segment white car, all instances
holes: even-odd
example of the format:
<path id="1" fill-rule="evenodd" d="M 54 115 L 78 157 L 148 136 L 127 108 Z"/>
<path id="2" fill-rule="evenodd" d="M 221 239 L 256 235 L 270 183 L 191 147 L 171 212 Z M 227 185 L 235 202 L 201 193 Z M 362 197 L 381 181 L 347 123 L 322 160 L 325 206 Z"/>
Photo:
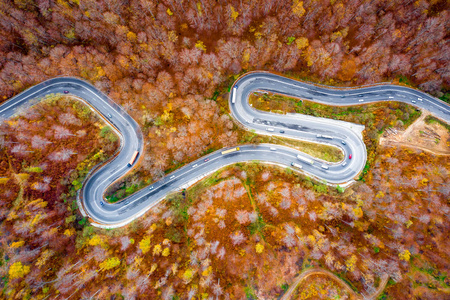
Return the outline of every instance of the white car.
<path id="1" fill-rule="evenodd" d="M 270 147 L 271 152 L 272 151 L 276 151 L 276 148 L 272 147 Z"/>
<path id="2" fill-rule="evenodd" d="M 344 162 L 342 165 L 342 167 L 345 167 L 347 164 L 347 162 Z"/>
<path id="3" fill-rule="evenodd" d="M 266 128 L 267 131 L 272 132 L 274 131 L 274 128 Z"/>
<path id="4" fill-rule="evenodd" d="M 365 101 L 362 99 L 357 100 L 360 102 L 361 102 Z"/>

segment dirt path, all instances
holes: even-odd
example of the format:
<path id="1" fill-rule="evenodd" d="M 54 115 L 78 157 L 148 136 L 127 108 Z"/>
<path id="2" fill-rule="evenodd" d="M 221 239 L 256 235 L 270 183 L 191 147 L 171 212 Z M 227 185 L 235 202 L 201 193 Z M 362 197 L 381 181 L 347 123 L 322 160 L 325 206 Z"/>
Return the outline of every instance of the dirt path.
<path id="1" fill-rule="evenodd" d="M 292 298 L 292 294 L 300 283 L 305 279 L 310 276 L 315 275 L 324 275 L 329 277 L 340 284 L 350 295 L 352 299 L 359 299 L 363 300 L 372 299 L 376 299 L 383 291 L 388 281 L 389 277 L 386 273 L 382 276 L 380 284 L 376 292 L 368 296 L 364 296 L 357 293 L 343 280 L 331 272 L 320 268 L 313 268 L 304 271 L 295 278 L 294 281 L 284 295 L 279 300 L 288 300 Z"/>

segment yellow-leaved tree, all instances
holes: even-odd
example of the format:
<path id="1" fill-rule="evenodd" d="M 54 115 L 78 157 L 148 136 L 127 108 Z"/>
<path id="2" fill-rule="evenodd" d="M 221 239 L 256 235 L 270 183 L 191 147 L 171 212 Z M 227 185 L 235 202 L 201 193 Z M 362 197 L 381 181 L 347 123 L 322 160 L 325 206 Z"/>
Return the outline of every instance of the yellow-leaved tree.
<path id="1" fill-rule="evenodd" d="M 401 260 L 408 261 L 410 260 L 410 257 L 411 255 L 409 250 L 406 250 L 402 251 L 402 252 L 398 254 L 398 256 Z"/>
<path id="2" fill-rule="evenodd" d="M 140 241 L 139 246 L 139 247 L 143 253 L 144 254 L 148 252 L 151 248 L 151 238 L 150 236 L 146 236 Z"/>
<path id="3" fill-rule="evenodd" d="M 230 8 L 231 18 L 233 22 L 236 21 L 236 20 L 239 15 L 239 11 L 238 13 L 232 5 L 230 5 Z"/>
<path id="4" fill-rule="evenodd" d="M 257 243 L 255 249 L 256 247 L 256 252 L 258 253 L 262 253 L 264 249 L 264 245 L 260 244 L 262 243 Z"/>
<path id="5" fill-rule="evenodd" d="M 299 17 L 303 16 L 305 12 L 305 10 L 303 6 L 303 1 L 294 0 L 294 2 L 292 6 L 293 13 L 297 15 Z"/>
<path id="6" fill-rule="evenodd" d="M 11 279 L 22 278 L 27 274 L 30 272 L 30 267 L 22 264 L 21 262 L 14 262 L 16 263 L 12 264 L 9 270 L 9 278 Z"/>
<path id="7" fill-rule="evenodd" d="M 120 264 L 120 260 L 116 257 L 112 257 L 107 259 L 101 263 L 100 264 L 100 268 L 104 270 L 109 270 L 116 267 Z"/>
<path id="8" fill-rule="evenodd" d="M 98 235 L 94 235 L 89 241 L 88 244 L 92 246 L 94 246 L 102 244 L 103 242 L 102 238 Z"/>

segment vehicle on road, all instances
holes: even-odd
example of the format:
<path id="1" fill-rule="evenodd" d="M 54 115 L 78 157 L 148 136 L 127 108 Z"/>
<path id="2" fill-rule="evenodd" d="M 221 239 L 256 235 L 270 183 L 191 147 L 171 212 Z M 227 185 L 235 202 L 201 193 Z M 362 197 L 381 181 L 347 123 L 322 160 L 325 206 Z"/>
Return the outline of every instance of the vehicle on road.
<path id="1" fill-rule="evenodd" d="M 68 94 L 70 92 L 68 90 L 64 90 L 64 94 Z"/>
<path id="2" fill-rule="evenodd" d="M 419 101 L 423 101 L 423 99 L 422 98 L 418 98 Z"/>
<path id="3" fill-rule="evenodd" d="M 345 98 L 345 95 L 342 95 L 339 97 L 344 98 Z"/>
<path id="4" fill-rule="evenodd" d="M 365 97 L 364 96 L 363 94 L 361 94 L 357 96 L 361 97 Z"/>
<path id="5" fill-rule="evenodd" d="M 232 103 L 234 104 L 236 100 L 237 89 L 238 87 L 236 84 L 233 88 L 232 93 Z"/>
<path id="6" fill-rule="evenodd" d="M 345 145 L 346 145 L 346 142 L 345 141 L 341 141 L 342 144 Z"/>
<path id="7" fill-rule="evenodd" d="M 349 154 L 349 159 L 352 159 L 352 154 Z"/>
<path id="8" fill-rule="evenodd" d="M 241 150 L 239 149 L 241 148 L 238 147 L 234 148 L 227 150 L 221 152 L 222 155 L 228 154 L 234 152 Z"/>
<path id="9" fill-rule="evenodd" d="M 131 167 L 134 163 L 139 153 L 139 151 L 135 151 L 132 157 L 127 165 L 129 167 Z"/>
<path id="10" fill-rule="evenodd" d="M 169 179 L 171 179 L 175 178 L 175 175 L 172 175 L 172 177 L 171 175 Z"/>
<path id="11" fill-rule="evenodd" d="M 104 206 L 104 202 L 102 201 L 100 201 L 100 205 L 103 206 Z"/>
<path id="12" fill-rule="evenodd" d="M 362 99 L 357 100 L 360 102 L 361 102 L 365 101 Z"/>
<path id="13" fill-rule="evenodd" d="M 108 113 L 108 115 L 107 113 L 108 118 L 112 118 L 112 115 Z"/>
<path id="14" fill-rule="evenodd" d="M 270 147 L 271 152 L 272 151 L 276 151 L 277 149 L 273 147 Z"/>
<path id="15" fill-rule="evenodd" d="M 197 164 L 195 164 L 191 167 L 194 168 L 195 168 L 199 165 Z"/>
<path id="16" fill-rule="evenodd" d="M 293 163 L 292 161 L 291 166 L 295 167 L 299 169 L 302 169 L 302 165 L 300 165 L 294 162 Z"/>
<path id="17" fill-rule="evenodd" d="M 266 128 L 267 131 L 272 132 L 274 131 L 274 128 Z"/>
<path id="18" fill-rule="evenodd" d="M 347 162 L 344 162 L 342 165 L 342 167 L 345 167 L 347 164 Z"/>
<path id="19" fill-rule="evenodd" d="M 314 161 L 311 159 L 298 155 L 297 154 L 297 159 L 301 161 L 305 162 L 311 165 L 313 165 Z"/>
<path id="20" fill-rule="evenodd" d="M 395 98 L 392 96 L 387 97 L 390 99 L 391 99 Z"/>
<path id="21" fill-rule="evenodd" d="M 323 169 L 329 170 L 328 169 L 330 168 L 326 165 L 322 164 L 321 167 Z"/>
<path id="22" fill-rule="evenodd" d="M 207 162 L 211 159 L 207 158 L 203 160 L 205 161 L 203 162 Z"/>
<path id="23" fill-rule="evenodd" d="M 416 103 L 416 101 L 414 100 L 410 101 L 413 103 Z"/>
<path id="24" fill-rule="evenodd" d="M 331 136 L 318 134 L 315 136 L 318 138 L 333 139 L 333 137 Z"/>
<path id="25" fill-rule="evenodd" d="M 149 190 L 151 190 L 155 187 L 151 186 L 150 185 Z"/>
<path id="26" fill-rule="evenodd" d="M 285 131 L 283 130 L 278 131 L 281 133 L 285 133 Z"/>

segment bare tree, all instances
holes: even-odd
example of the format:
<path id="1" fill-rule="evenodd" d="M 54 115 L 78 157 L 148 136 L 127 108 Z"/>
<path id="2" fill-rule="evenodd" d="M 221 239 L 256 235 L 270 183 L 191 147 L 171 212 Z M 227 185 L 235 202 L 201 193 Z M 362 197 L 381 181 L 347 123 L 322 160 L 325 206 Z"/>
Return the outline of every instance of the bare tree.
<path id="1" fill-rule="evenodd" d="M 54 131 L 54 134 L 55 138 L 60 139 L 62 139 L 70 136 L 74 136 L 68 129 L 62 126 L 56 125 L 55 125 L 51 127 Z"/>

